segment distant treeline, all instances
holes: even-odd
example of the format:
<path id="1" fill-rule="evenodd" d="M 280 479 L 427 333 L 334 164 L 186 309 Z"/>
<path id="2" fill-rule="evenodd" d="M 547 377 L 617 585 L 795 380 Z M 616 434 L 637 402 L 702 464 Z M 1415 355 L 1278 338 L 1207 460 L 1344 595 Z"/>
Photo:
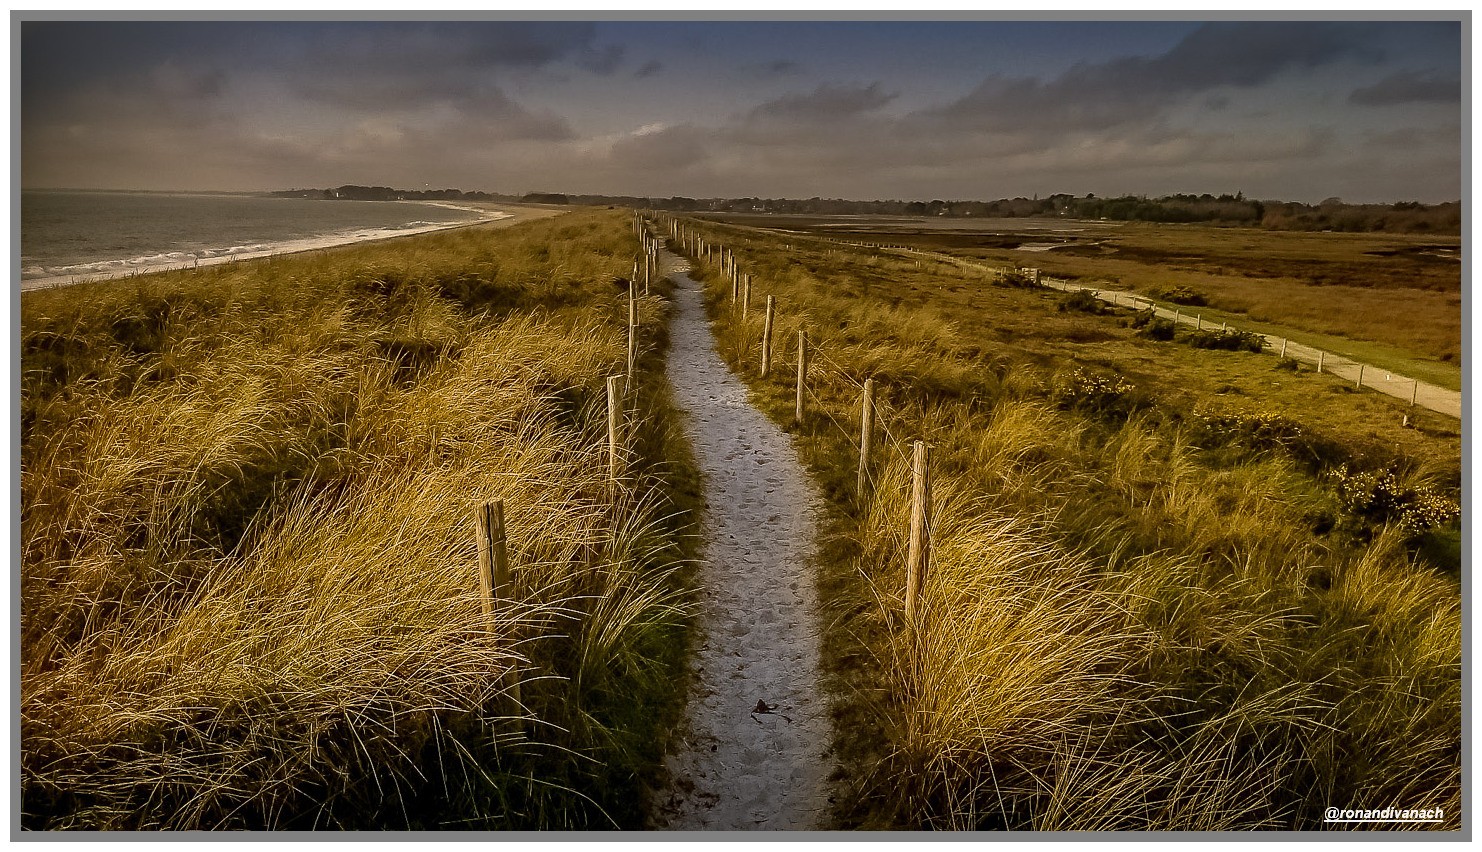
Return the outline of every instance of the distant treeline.
<path id="1" fill-rule="evenodd" d="M 373 200 L 466 200 L 629 207 L 687 212 L 759 213 L 793 215 L 882 215 L 958 217 L 1053 217 L 1177 223 L 1205 223 L 1274 229 L 1314 231 L 1460 233 L 1461 202 L 1428 205 L 1413 201 L 1390 204 L 1348 204 L 1334 197 L 1317 204 L 1249 199 L 1242 194 L 1177 194 L 1154 198 L 1143 196 L 1100 197 L 1057 194 L 1044 197 L 1003 199 L 992 201 L 860 201 L 841 199 L 766 199 L 754 197 L 723 199 L 663 198 L 531 192 L 520 196 L 446 189 L 422 191 L 348 185 L 332 189 L 290 190 L 272 193 L 279 196 Z"/>
<path id="2" fill-rule="evenodd" d="M 324 199 L 381 201 L 396 200 L 460 200 L 483 201 L 508 200 L 508 196 L 497 196 L 491 193 L 476 191 L 462 191 L 457 189 L 409 190 L 378 186 L 346 185 L 330 189 L 296 189 L 277 191 L 270 194 L 276 197 L 292 197 Z"/>

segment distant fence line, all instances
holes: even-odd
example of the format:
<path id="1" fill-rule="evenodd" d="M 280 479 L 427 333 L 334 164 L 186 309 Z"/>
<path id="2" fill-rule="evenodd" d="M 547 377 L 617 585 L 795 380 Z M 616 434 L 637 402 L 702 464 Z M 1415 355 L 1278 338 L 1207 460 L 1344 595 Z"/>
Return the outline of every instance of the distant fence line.
<path id="1" fill-rule="evenodd" d="M 1420 407 L 1457 418 L 1461 417 L 1461 394 L 1457 392 L 1282 337 L 1251 332 L 1261 339 L 1262 351 L 1312 365 L 1318 373 L 1325 373 L 1353 382 L 1356 389 L 1367 388 L 1406 402 L 1412 407 Z M 947 255 L 894 244 L 839 240 L 835 238 L 821 237 L 817 239 L 836 244 L 887 251 L 898 251 L 924 260 L 934 261 L 970 274 L 995 276 L 1001 281 L 1010 274 L 1020 274 L 1040 286 L 1067 292 L 1085 291 L 1092 296 L 1115 306 L 1152 311 L 1155 316 L 1200 329 L 1213 328 L 1214 320 L 1205 320 L 1200 312 L 1167 307 L 1135 294 L 1089 287 L 1041 275 L 1041 269 L 1030 267 L 990 267 Z M 1222 320 L 1219 329 L 1226 331 L 1240 331 Z"/>
<path id="2" fill-rule="evenodd" d="M 858 450 L 855 500 L 863 506 L 875 491 L 879 437 L 911 468 L 912 484 L 910 511 L 903 524 L 908 544 L 902 613 L 907 628 L 916 632 L 921 594 L 929 570 L 931 547 L 931 483 L 928 445 L 919 438 L 908 442 L 898 437 L 889 417 L 876 402 L 876 381 L 872 376 L 860 383 L 800 327 L 792 351 L 796 372 L 793 421 L 798 427 L 812 422 L 816 413 Z M 707 238 L 688 223 L 671 216 L 647 221 L 656 232 L 666 232 L 673 247 L 701 267 L 709 266 L 729 288 L 729 305 L 736 320 L 745 326 L 755 322 L 750 312 L 754 277 L 745 271 L 732 250 Z M 854 385 L 860 392 L 860 421 L 857 429 L 838 421 L 828 410 L 808 380 L 815 361 L 828 365 L 830 373 Z M 766 294 L 756 361 L 759 377 L 771 376 L 777 353 L 774 339 L 780 302 L 775 294 Z M 751 360 L 751 352 L 742 352 L 743 364 Z"/>

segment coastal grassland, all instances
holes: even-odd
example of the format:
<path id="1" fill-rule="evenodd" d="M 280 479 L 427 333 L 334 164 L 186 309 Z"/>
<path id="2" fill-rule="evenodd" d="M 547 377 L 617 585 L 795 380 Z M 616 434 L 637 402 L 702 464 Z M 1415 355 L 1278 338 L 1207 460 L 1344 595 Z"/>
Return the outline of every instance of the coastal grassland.
<path id="1" fill-rule="evenodd" d="M 1447 829 L 1460 826 L 1459 423 L 1427 412 L 1403 428 L 1404 404 L 1253 353 L 1207 351 L 1139 336 L 1125 312 L 1096 315 L 1063 309 L 1061 293 L 1000 286 L 903 257 L 745 228 L 705 225 L 706 238 L 730 248 L 755 281 L 753 305 L 778 297 L 779 368 L 766 381 L 756 378 L 760 311 L 741 320 L 715 270 L 702 268 L 722 354 L 746 377 L 757 402 L 781 423 L 793 419 L 793 340 L 801 327 L 818 347 L 809 376 L 809 417 L 796 439 L 830 503 L 820 574 L 844 788 L 837 815 L 843 826 L 875 828 L 1090 829 L 1323 829 L 1324 807 L 1442 807 Z M 918 630 L 902 623 L 911 439 L 932 447 L 932 553 Z M 883 441 L 868 494 L 855 487 L 860 384 L 875 378 Z"/>
<path id="2" fill-rule="evenodd" d="M 625 292 L 611 282 L 629 271 L 638 247 L 623 213 L 603 210 L 497 229 L 466 229 L 358 247 L 25 294 L 21 311 L 21 824 L 28 829 L 368 829 L 637 827 L 660 765 L 663 733 L 680 705 L 695 474 L 663 390 L 665 299 L 645 296 L 642 373 L 630 405 L 646 426 L 629 431 L 626 484 L 614 489 L 606 479 L 605 377 L 625 369 Z M 472 509 L 492 499 L 504 500 L 513 591 L 485 618 L 478 576 Z"/>
<path id="3" fill-rule="evenodd" d="M 1047 275 L 1087 285 L 1134 291 L 1152 298 L 1181 289 L 1202 295 L 1214 317 L 1294 340 L 1459 390 L 1462 335 L 1460 237 L 1441 235 L 1298 232 L 1197 225 L 1036 220 L 1036 230 L 977 233 L 968 230 L 904 229 L 878 234 L 861 227 L 825 230 L 841 239 L 892 243 L 941 252 L 990 266 L 1039 267 Z M 1055 245 L 1055 249 L 1032 251 L 1018 247 Z"/>

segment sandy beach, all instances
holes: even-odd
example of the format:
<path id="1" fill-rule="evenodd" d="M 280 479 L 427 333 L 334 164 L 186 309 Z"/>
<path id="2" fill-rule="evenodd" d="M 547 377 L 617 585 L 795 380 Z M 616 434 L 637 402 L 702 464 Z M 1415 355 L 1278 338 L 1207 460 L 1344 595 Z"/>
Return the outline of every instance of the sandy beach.
<path id="1" fill-rule="evenodd" d="M 116 270 L 90 273 L 83 275 L 60 275 L 23 279 L 20 283 L 21 291 L 49 289 L 81 283 L 101 281 L 172 270 L 192 268 L 318 250 L 359 243 L 386 240 L 452 229 L 475 227 L 504 227 L 522 222 L 558 215 L 568 209 L 556 206 L 467 202 L 418 201 L 414 203 L 477 213 L 481 217 L 474 221 L 419 226 L 406 228 L 366 228 L 338 234 L 278 242 L 260 249 L 201 258 L 187 255 L 182 252 L 160 255 L 163 259 L 156 263 L 132 264 Z"/>

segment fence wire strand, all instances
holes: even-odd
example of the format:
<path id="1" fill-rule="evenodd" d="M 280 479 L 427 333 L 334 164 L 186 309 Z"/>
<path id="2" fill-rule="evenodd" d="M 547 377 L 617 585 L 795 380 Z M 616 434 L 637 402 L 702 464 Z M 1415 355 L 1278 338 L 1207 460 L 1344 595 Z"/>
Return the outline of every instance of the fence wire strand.
<path id="1" fill-rule="evenodd" d="M 744 266 L 735 249 L 740 246 L 751 248 L 751 242 L 738 242 L 738 246 L 728 246 L 689 229 L 684 229 L 678 238 L 665 238 L 677 243 L 682 253 L 694 251 L 693 261 L 697 267 L 706 268 L 713 266 L 719 269 L 723 268 L 719 261 L 707 262 L 704 258 L 704 253 L 691 244 L 696 239 L 702 240 L 712 253 L 720 254 L 729 251 L 733 259 L 731 266 L 737 275 L 750 274 L 741 272 Z M 899 419 L 877 397 L 873 402 L 875 427 L 884 438 L 883 444 L 895 453 L 898 459 L 909 467 L 912 463 L 911 450 L 891 425 L 892 420 Z M 859 435 L 857 430 L 846 426 L 835 417 L 829 406 L 818 394 L 813 385 L 805 380 L 804 389 L 807 397 L 812 400 L 816 409 L 840 432 L 846 442 L 858 451 Z M 831 373 L 840 376 L 850 386 L 862 393 L 865 385 L 815 341 L 809 341 L 808 356 L 827 363 Z M 832 250 L 835 246 L 847 244 L 825 238 L 810 238 Z M 877 485 L 872 464 L 866 475 L 872 487 Z M 749 314 L 745 319 L 733 318 L 737 324 L 749 323 Z M 876 247 L 877 251 L 883 254 L 890 248 Z M 811 239 L 804 236 L 797 241 Z M 908 249 L 896 249 L 902 251 L 912 251 Z M 759 294 L 753 291 L 754 298 Z"/>

